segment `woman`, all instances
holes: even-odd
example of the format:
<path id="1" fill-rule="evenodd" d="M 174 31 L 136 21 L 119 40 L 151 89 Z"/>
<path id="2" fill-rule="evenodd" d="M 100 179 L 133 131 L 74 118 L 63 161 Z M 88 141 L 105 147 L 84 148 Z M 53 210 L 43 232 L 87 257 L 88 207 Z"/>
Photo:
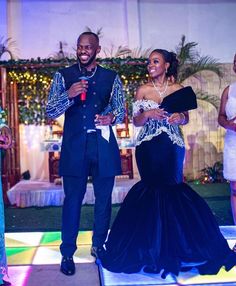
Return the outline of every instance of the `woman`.
<path id="1" fill-rule="evenodd" d="M 11 131 L 8 126 L 2 123 L 2 118 L 0 118 L 0 285 L 11 285 L 11 283 L 7 281 L 3 280 L 4 276 L 7 275 L 7 264 L 5 248 L 4 229 L 5 231 L 4 210 L 4 206 L 2 193 L 1 172 L 1 165 L 2 149 L 8 149 L 12 144 L 12 140 Z M 0 107 L 0 114 L 1 112 L 2 111 Z"/>
<path id="2" fill-rule="evenodd" d="M 220 125 L 226 129 L 225 139 L 224 146 L 224 156 L 223 168 L 224 178 L 230 181 L 231 197 L 231 203 L 232 213 L 234 221 L 234 224 L 236 224 L 236 170 L 235 172 L 236 166 L 236 82 L 225 88 L 222 94 L 221 98 L 221 102 L 219 112 L 218 121 Z M 236 74 L 236 53 L 234 57 L 233 69 Z M 236 251 L 236 244 L 233 249 Z"/>
<path id="3" fill-rule="evenodd" d="M 136 154 L 137 165 L 142 179 L 131 188 L 124 201 L 114 222 L 105 246 L 106 250 L 100 256 L 103 267 L 113 272 L 135 273 L 141 270 L 151 273 L 161 273 L 161 277 L 165 278 L 168 273 L 178 275 L 179 271 L 187 270 L 194 266 L 198 268 L 200 274 L 216 274 L 223 265 L 227 271 L 236 265 L 236 255 L 228 246 L 227 242 L 222 235 L 213 215 L 208 206 L 201 197 L 183 182 L 183 163 L 185 151 L 183 138 L 179 126 L 188 123 L 188 112 L 176 112 L 169 114 L 162 108 L 171 97 L 188 98 L 193 91 L 190 87 L 184 87 L 167 79 L 176 78 L 178 65 L 176 55 L 165 50 L 156 49 L 149 55 L 148 70 L 150 77 L 150 82 L 140 87 L 137 92 L 134 105 L 134 124 L 142 127 L 137 139 Z"/>

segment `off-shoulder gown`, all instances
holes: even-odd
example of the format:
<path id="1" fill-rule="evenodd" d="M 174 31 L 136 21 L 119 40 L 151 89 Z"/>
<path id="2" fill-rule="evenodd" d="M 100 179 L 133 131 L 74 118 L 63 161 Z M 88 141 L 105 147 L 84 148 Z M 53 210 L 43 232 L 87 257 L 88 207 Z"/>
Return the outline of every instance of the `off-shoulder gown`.
<path id="1" fill-rule="evenodd" d="M 204 200 L 189 186 L 183 182 L 183 163 L 185 152 L 183 137 L 179 126 L 170 124 L 166 121 L 148 120 L 138 135 L 135 153 L 141 180 L 131 188 L 121 206 L 105 244 L 106 251 L 101 255 L 102 266 L 108 270 L 114 272 L 135 273 L 141 270 L 159 273 L 164 277 L 169 273 L 176 275 L 187 266 L 187 269 L 195 264 L 200 274 L 216 274 L 223 265 L 228 272 L 236 263 L 236 255 L 229 247 L 226 240 L 221 233 L 217 223 L 210 209 Z M 158 104 L 150 100 L 139 100 L 134 103 L 134 115 L 143 110 L 157 108 Z M 184 89 L 179 91 L 184 92 Z"/>

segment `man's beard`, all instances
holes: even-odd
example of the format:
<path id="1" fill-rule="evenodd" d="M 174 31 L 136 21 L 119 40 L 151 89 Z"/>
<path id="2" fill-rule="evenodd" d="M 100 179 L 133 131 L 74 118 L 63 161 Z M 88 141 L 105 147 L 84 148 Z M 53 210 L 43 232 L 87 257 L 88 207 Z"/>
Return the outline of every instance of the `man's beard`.
<path id="1" fill-rule="evenodd" d="M 89 66 L 91 63 L 92 65 L 92 63 L 96 58 L 96 50 L 93 55 L 91 57 L 87 63 L 81 63 L 79 56 L 77 54 L 77 58 L 81 67 L 85 67 L 85 68 Z"/>

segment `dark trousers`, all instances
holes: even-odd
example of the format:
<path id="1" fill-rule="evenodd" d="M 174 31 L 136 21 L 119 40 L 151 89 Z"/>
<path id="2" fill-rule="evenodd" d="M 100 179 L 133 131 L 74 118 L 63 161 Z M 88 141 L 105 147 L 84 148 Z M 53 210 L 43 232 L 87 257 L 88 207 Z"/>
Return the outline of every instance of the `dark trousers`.
<path id="1" fill-rule="evenodd" d="M 60 247 L 62 256 L 72 256 L 77 249 L 76 242 L 79 229 L 81 208 L 82 203 L 86 190 L 88 176 L 91 174 L 95 197 L 94 216 L 94 221 L 92 242 L 93 246 L 102 246 L 106 239 L 109 227 L 111 214 L 111 195 L 114 184 L 114 177 L 99 177 L 98 170 L 98 162 L 97 141 L 96 133 L 91 133 L 87 135 L 87 140 L 85 158 L 85 164 L 84 173 L 77 177 L 63 176 L 63 184 L 65 196 L 63 207 L 62 220 L 62 243 Z"/>

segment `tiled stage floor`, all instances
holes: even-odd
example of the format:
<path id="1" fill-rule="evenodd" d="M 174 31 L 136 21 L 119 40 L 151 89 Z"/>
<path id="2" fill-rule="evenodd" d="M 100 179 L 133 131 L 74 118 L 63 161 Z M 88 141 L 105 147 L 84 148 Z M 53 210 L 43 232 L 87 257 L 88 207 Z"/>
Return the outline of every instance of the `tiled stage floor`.
<path id="1" fill-rule="evenodd" d="M 97 269 L 94 263 L 94 259 L 89 254 L 91 243 L 91 232 L 80 232 L 78 242 L 79 246 L 74 258 L 76 264 L 77 272 L 79 272 L 78 277 L 67 277 L 59 272 L 59 266 L 61 258 L 59 250 L 60 236 L 60 232 L 36 233 L 6 233 L 6 242 L 9 270 L 9 279 L 13 286 L 57 286 L 64 285 L 73 286 L 77 285 L 82 286 L 95 286 L 99 285 L 99 277 Z M 168 276 L 166 280 L 162 280 L 158 275 L 149 275 L 142 273 L 128 275 L 124 274 L 117 274 L 111 273 L 99 267 L 101 281 L 101 285 L 107 286 L 130 285 L 202 285 L 206 285 L 210 286 L 215 285 L 236 285 L 236 266 L 229 272 L 225 272 L 223 268 L 218 275 L 208 276 L 201 276 L 196 272 L 181 273 L 177 278 Z M 221 229 L 231 247 L 236 243 L 236 227 L 233 226 L 229 227 L 222 227 Z M 78 283 L 79 278 L 85 281 Z"/>
<path id="2" fill-rule="evenodd" d="M 40 232 L 28 233 L 5 233 L 6 245 L 9 269 L 9 280 L 13 286 L 59 286 L 64 285 L 73 286 L 77 285 L 82 286 L 100 286 L 99 280 L 98 269 L 94 262 L 94 258 L 90 255 L 91 239 L 92 233 L 88 231 L 86 232 L 80 232 L 78 240 L 78 249 L 74 257 L 77 271 L 75 276 L 68 277 L 59 272 L 59 268 L 61 257 L 59 250 L 60 238 L 60 232 L 50 232 L 44 233 Z"/>

